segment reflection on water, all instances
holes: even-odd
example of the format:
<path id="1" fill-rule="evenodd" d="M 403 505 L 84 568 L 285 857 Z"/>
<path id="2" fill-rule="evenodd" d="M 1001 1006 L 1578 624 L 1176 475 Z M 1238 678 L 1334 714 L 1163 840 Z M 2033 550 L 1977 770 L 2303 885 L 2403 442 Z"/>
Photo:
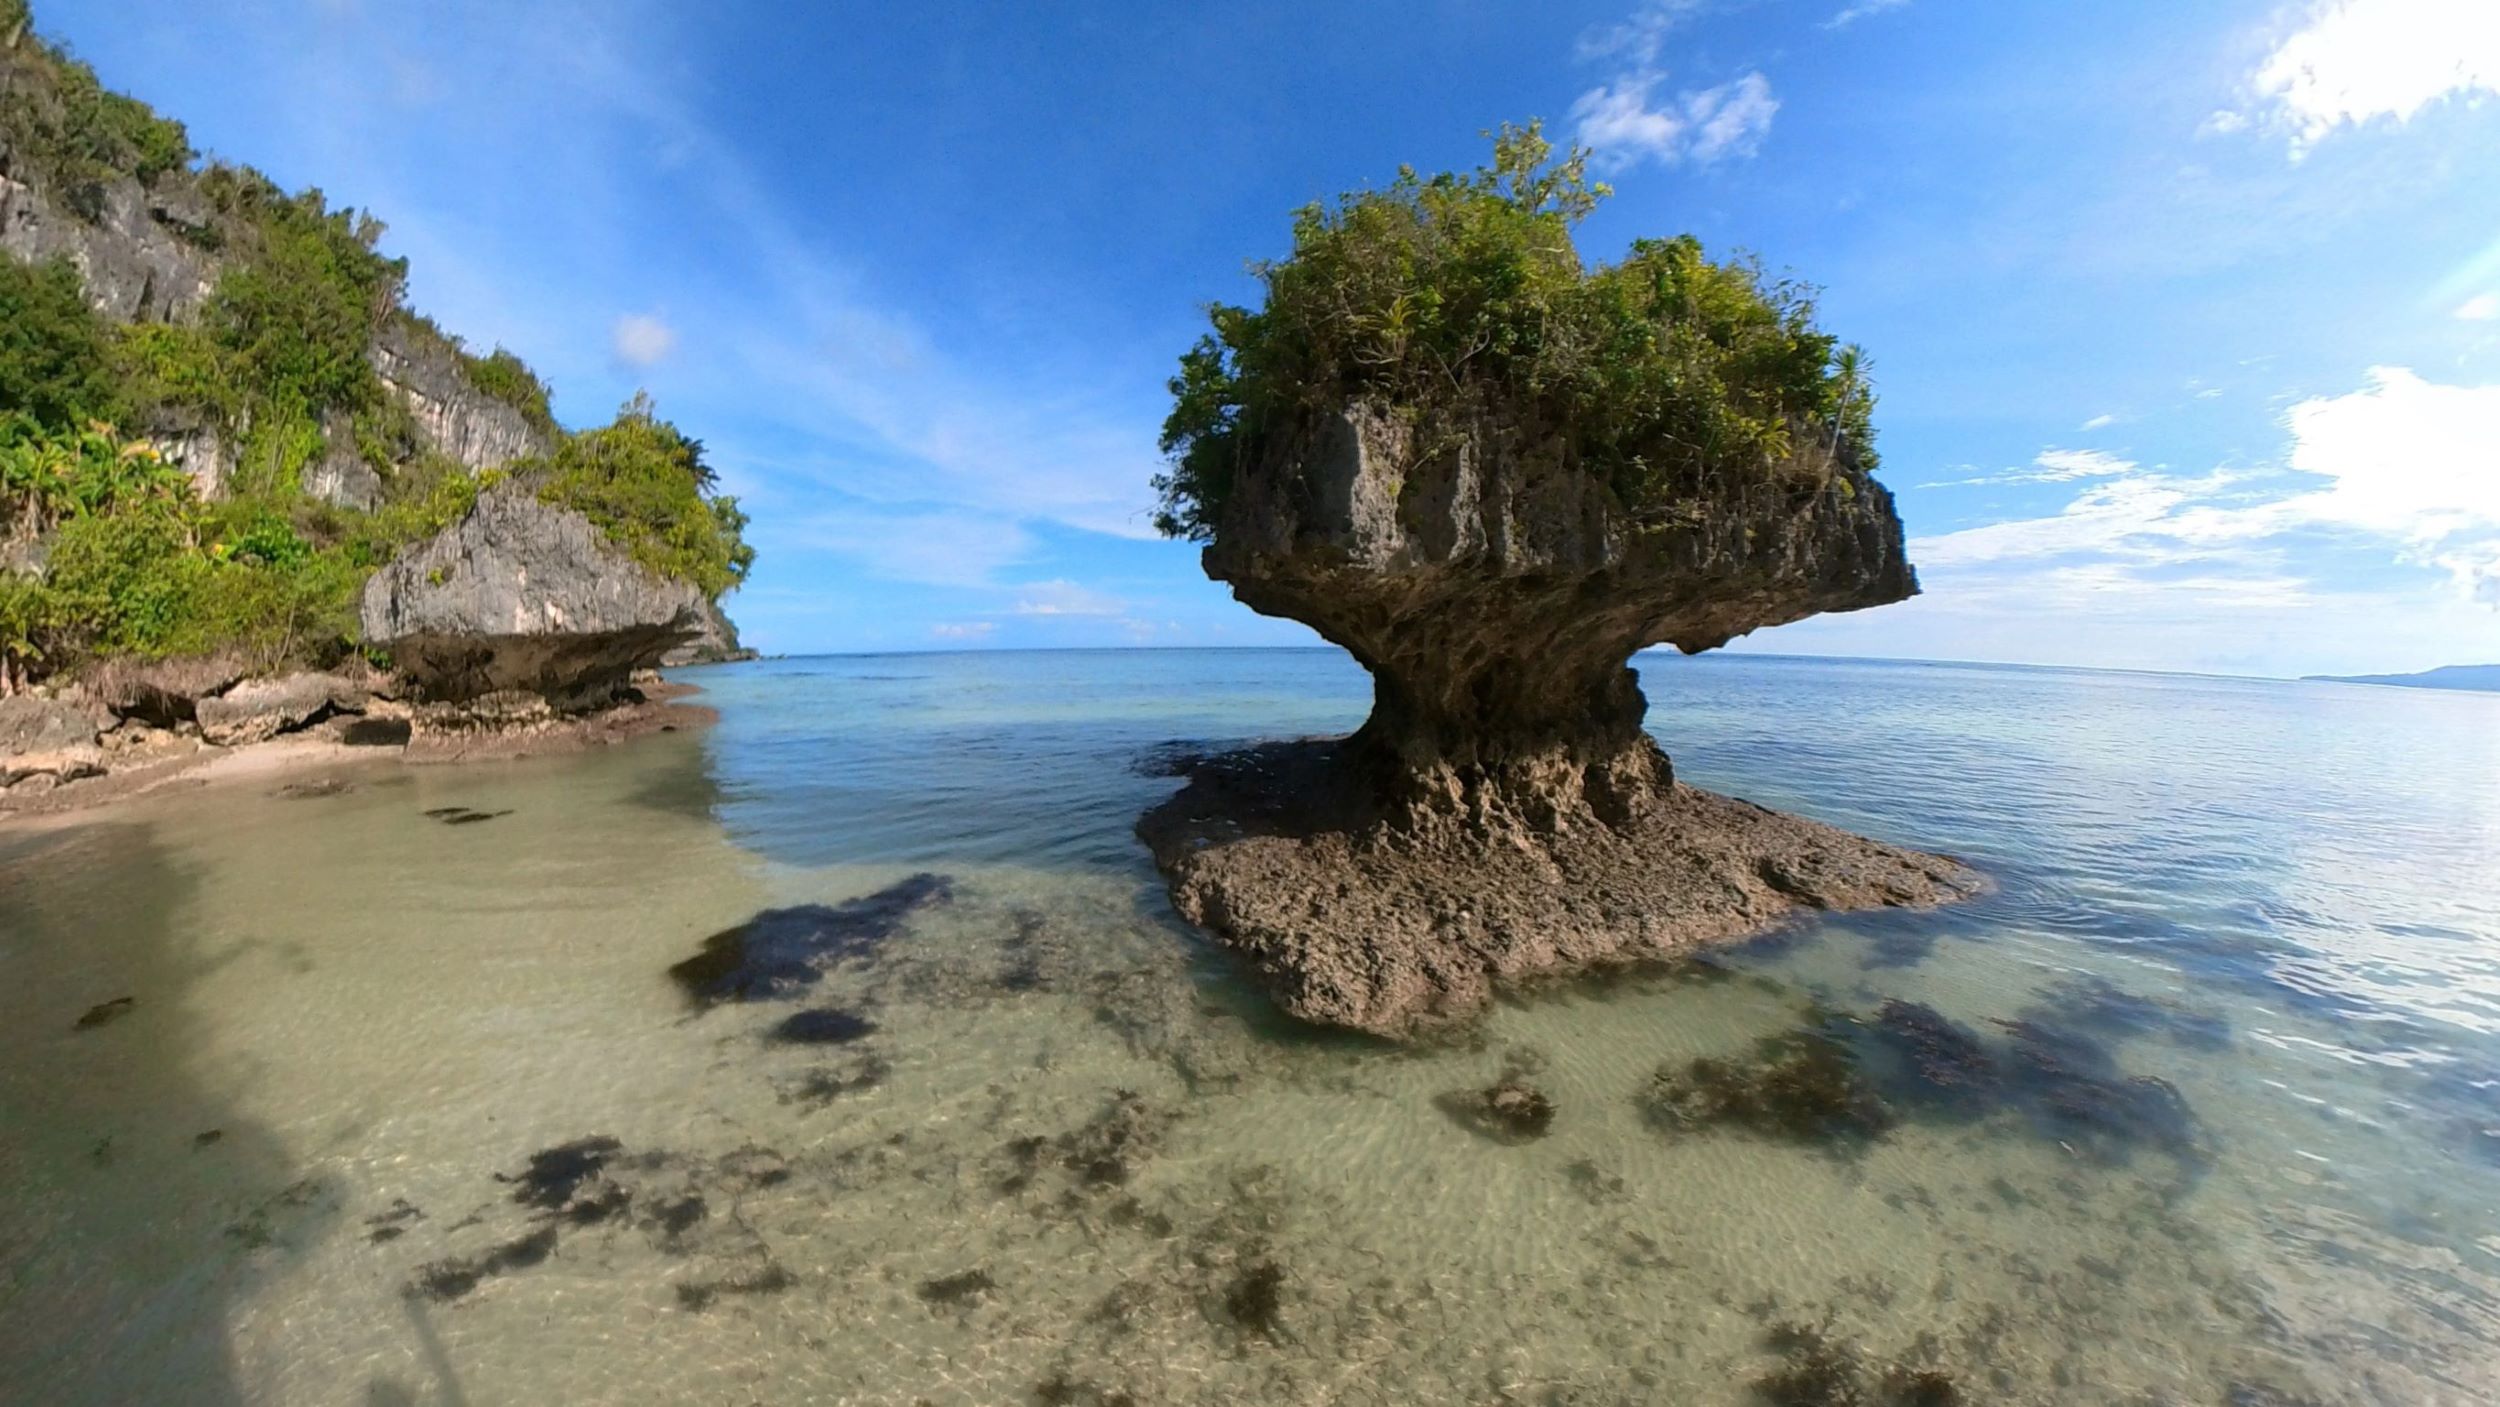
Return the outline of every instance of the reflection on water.
<path id="1" fill-rule="evenodd" d="M 1174 783 L 1152 764 L 1158 746 L 1342 729 L 1361 717 L 1368 689 L 1342 657 L 1317 651 L 949 656 L 792 661 L 703 672 L 721 727 L 588 756 L 438 770 L 362 769 L 329 794 L 194 790 L 73 826 L 0 836 L 0 1397 L 37 1401 L 1621 1402 L 2483 1403 L 2500 1373 L 2500 699 L 2176 678 L 1745 659 L 1648 664 L 1654 724 L 1690 780 L 1979 862 L 2003 890 L 1960 910 L 1824 921 L 1680 967 L 1548 989 L 1503 1005 L 1463 1041 L 1413 1052 L 1288 1027 L 1169 913 L 1128 826 Z"/>

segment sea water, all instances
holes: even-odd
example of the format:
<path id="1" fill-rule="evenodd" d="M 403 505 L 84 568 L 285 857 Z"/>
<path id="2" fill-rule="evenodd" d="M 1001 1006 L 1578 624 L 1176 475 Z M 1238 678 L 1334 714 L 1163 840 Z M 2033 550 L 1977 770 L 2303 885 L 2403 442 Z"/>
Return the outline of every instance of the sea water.
<path id="1" fill-rule="evenodd" d="M 1698 962 L 1519 994 L 1453 1040 L 1409 1050 L 1292 1027 L 1170 910 L 1131 824 L 1170 789 L 1168 747 L 1331 732 L 1360 721 L 1368 684 L 1341 654 L 1322 650 L 913 655 L 785 660 L 694 672 L 721 722 L 588 755 L 430 769 L 388 764 L 175 791 L 68 822 L 0 827 L 0 1398 L 12 1403 L 1723 1403 L 1850 1400 L 2079 1403 L 2490 1403 L 2500 1383 L 2500 697 L 2210 678 L 1739 657 L 1641 659 L 1652 725 L 1685 780 L 1975 863 L 1996 891 L 1946 912 L 1814 919 Z M 1828 1140 L 1655 1117 L 1658 1079 L 1760 1068 L 1763 1040 L 1871 1030 L 1888 1003 L 1921 1003 L 2013 1069 L 2049 1050 L 2088 1078 L 2060 1094 L 1899 1113 L 1878 1136 Z M 858 941 L 815 985 L 769 1000 L 699 1005 L 669 970 L 761 915 L 812 904 Z M 1509 1074 L 1554 1102 L 1545 1135 L 1505 1141 L 1465 1115 L 1468 1096 Z M 775 1038 L 797 1011 L 834 1011 L 811 1042 Z"/>

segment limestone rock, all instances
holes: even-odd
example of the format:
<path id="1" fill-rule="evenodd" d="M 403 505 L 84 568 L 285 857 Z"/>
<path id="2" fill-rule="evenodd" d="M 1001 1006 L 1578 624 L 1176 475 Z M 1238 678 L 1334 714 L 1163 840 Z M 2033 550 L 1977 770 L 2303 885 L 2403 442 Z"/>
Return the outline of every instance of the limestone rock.
<path id="1" fill-rule="evenodd" d="M 1787 463 L 1736 466 L 1668 501 L 1631 506 L 1572 456 L 1567 440 L 1493 417 L 1422 427 L 1358 403 L 1268 438 L 1236 471 L 1203 566 L 1253 610 L 1302 621 L 1351 653 L 1374 676 L 1374 710 L 1351 738 L 1265 747 L 1194 763 L 1189 785 L 1139 823 L 1181 912 L 1242 954 L 1287 1010 L 1307 1020 L 1396 1037 L 1470 1016 L 1503 985 L 1654 958 L 1760 932 L 1799 910 L 1928 905 L 1976 892 L 1985 882 L 1960 865 L 1684 786 L 1649 734 L 1631 653 L 1662 641 L 1697 653 L 1764 626 L 1902 600 L 1917 591 L 1890 496 L 1864 468 L 1853 444 L 1802 432 Z"/>
<path id="2" fill-rule="evenodd" d="M 1255 611 L 1302 621 L 1354 655 L 1375 677 L 1375 708 L 1358 741 L 1403 778 L 1458 804 L 1503 793 L 1536 812 L 1629 806 L 1668 773 L 1641 731 L 1646 704 L 1627 661 L 1634 650 L 1664 642 L 1695 654 L 1762 627 L 1902 600 L 1917 590 L 1890 495 L 1856 464 L 1852 448 L 1809 439 L 1786 465 L 1736 475 L 1685 502 L 1636 513 L 1549 438 L 1489 418 L 1427 442 L 1403 422 L 1360 405 L 1314 419 L 1240 474 L 1203 565 Z"/>
<path id="3" fill-rule="evenodd" d="M 361 711 L 370 695 L 367 689 L 340 675 L 306 672 L 269 679 L 248 679 L 219 695 L 197 700 L 196 717 L 205 740 L 220 746 L 239 746 L 266 741 L 283 733 L 295 731 L 336 711 Z"/>
<path id="4" fill-rule="evenodd" d="M 687 643 L 669 652 L 661 662 L 664 667 L 674 667 L 735 662 L 756 658 L 756 652 L 741 645 L 735 625 L 715 602 L 702 602 L 703 618 L 699 632 Z"/>
<path id="5" fill-rule="evenodd" d="M 219 499 L 235 468 L 235 450 L 218 430 L 205 424 L 184 425 L 176 424 L 160 428 L 148 438 L 151 446 L 166 464 L 184 473 L 191 480 L 195 492 L 204 502 Z"/>
<path id="6" fill-rule="evenodd" d="M 381 477 L 365 460 L 356 441 L 352 417 L 335 413 L 323 418 L 324 450 L 304 466 L 300 485 L 307 496 L 334 506 L 359 511 L 370 511 L 381 503 L 383 484 Z"/>
<path id="7" fill-rule="evenodd" d="M 98 730 L 94 719 L 83 709 L 63 700 L 26 695 L 0 699 L 0 788 L 12 788 L 35 777 L 49 777 L 53 783 L 101 774 L 105 755 L 97 743 Z"/>
<path id="8" fill-rule="evenodd" d="M 474 470 L 494 468 L 513 460 L 549 453 L 553 437 L 514 406 L 478 390 L 465 375 L 454 349 L 396 318 L 384 325 L 371 347 L 370 360 L 385 383 L 406 405 L 427 445 Z"/>
<path id="9" fill-rule="evenodd" d="M 92 200 L 93 220 L 65 207 L 52 193 L 37 188 L 0 141 L 0 253 L 33 263 L 64 256 L 82 272 L 90 303 L 116 321 L 184 321 L 195 315 L 212 290 L 221 265 L 200 243 L 210 217 L 184 183 L 168 180 L 159 191 L 127 178 L 106 184 L 79 198 Z"/>
<path id="10" fill-rule="evenodd" d="M 428 703 L 457 703 L 518 689 L 537 694 L 561 712 L 597 706 L 620 697 L 636 669 L 649 668 L 699 632 L 706 600 L 697 588 L 663 578 L 634 562 L 577 512 L 545 504 L 517 485 L 505 485 L 483 494 L 470 513 L 428 543 L 405 552 L 368 581 L 361 606 L 365 640 L 388 649 L 405 685 Z"/>

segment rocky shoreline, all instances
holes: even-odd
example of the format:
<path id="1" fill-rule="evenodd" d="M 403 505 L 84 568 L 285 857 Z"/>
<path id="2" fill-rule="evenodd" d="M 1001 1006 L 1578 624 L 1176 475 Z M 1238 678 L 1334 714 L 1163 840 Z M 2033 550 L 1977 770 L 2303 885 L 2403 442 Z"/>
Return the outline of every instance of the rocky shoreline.
<path id="1" fill-rule="evenodd" d="M 463 518 L 370 578 L 362 600 L 363 638 L 392 659 L 388 670 L 352 658 L 334 669 L 259 673 L 235 657 L 109 662 L 77 679 L 0 700 L 0 815 L 61 812 L 141 794 L 178 780 L 267 771 L 273 766 L 395 756 L 414 762 L 449 762 L 569 751 L 709 723 L 711 711 L 673 701 L 693 689 L 663 681 L 658 665 L 740 657 L 735 636 L 716 604 L 692 586 L 657 574 L 619 552 L 585 516 L 504 485 L 487 491 Z"/>
<path id="2" fill-rule="evenodd" d="M 266 779 L 276 775 L 377 762 L 434 765 L 504 760 L 578 752 L 657 733 L 699 730 L 718 720 L 715 709 L 682 700 L 701 692 L 698 686 L 645 673 L 616 702 L 589 712 L 565 715 L 542 713 L 485 725 L 418 731 L 417 708 L 399 700 L 367 696 L 359 710 L 328 712 L 314 722 L 265 734 L 211 742 L 195 723 L 163 728 L 108 713 L 100 726 L 92 702 L 27 695 L 0 701 L 0 821 L 81 813 L 173 788 Z M 28 725 L 89 739 L 38 752 L 8 750 Z M 260 687 L 252 692 L 286 696 L 316 688 L 304 675 L 246 682 Z"/>
<path id="3" fill-rule="evenodd" d="M 1362 785 L 1344 739 L 1266 744 L 1189 763 L 1187 786 L 1139 822 L 1180 914 L 1239 954 L 1281 1007 L 1301 1020 L 1402 1040 L 1465 1021 L 1507 987 L 1665 959 L 1765 932 L 1803 912 L 1930 907 L 1984 893 L 1988 881 L 1954 859 L 1903 849 L 1668 779 L 1626 819 L 1510 833 L 1491 844 L 1484 835 L 1411 825 Z"/>

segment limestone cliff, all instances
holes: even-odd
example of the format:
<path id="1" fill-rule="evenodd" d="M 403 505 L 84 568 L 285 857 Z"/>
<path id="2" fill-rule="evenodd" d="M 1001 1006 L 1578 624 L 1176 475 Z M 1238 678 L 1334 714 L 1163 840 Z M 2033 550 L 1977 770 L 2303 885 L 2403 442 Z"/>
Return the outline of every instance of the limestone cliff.
<path id="1" fill-rule="evenodd" d="M 404 689 L 427 703 L 468 704 L 495 694 L 531 693 L 559 712 L 600 706 L 621 696 L 636 670 L 651 668 L 702 630 L 709 603 L 696 588 L 654 574 L 629 559 L 580 514 L 544 503 L 522 489 L 507 487 L 486 492 L 466 516 L 435 539 L 397 558 L 367 582 L 361 608 L 365 640 L 389 651 Z"/>
<path id="2" fill-rule="evenodd" d="M 67 186 L 0 124 L 0 253 L 29 263 L 64 258 L 80 272 L 90 304 L 113 322 L 187 324 L 199 320 L 219 281 L 255 236 L 248 221 L 221 207 L 204 186 L 202 172 L 185 163 L 141 176 L 100 170 Z M 418 436 L 415 448 L 440 453 L 475 471 L 549 450 L 553 427 L 534 423 L 523 410 L 480 389 L 465 372 L 457 345 L 418 319 L 396 314 L 381 321 L 367 355 L 389 395 L 408 411 Z M 303 470 L 304 491 L 340 507 L 371 508 L 394 462 L 372 462 L 344 416 L 323 421 L 325 448 Z M 163 455 L 187 469 L 205 498 L 219 497 L 231 476 L 237 427 L 210 423 L 195 414 L 174 412 L 130 428 L 154 439 Z M 64 103 L 59 61 L 30 36 L 0 34 L 0 101 L 37 114 Z"/>

